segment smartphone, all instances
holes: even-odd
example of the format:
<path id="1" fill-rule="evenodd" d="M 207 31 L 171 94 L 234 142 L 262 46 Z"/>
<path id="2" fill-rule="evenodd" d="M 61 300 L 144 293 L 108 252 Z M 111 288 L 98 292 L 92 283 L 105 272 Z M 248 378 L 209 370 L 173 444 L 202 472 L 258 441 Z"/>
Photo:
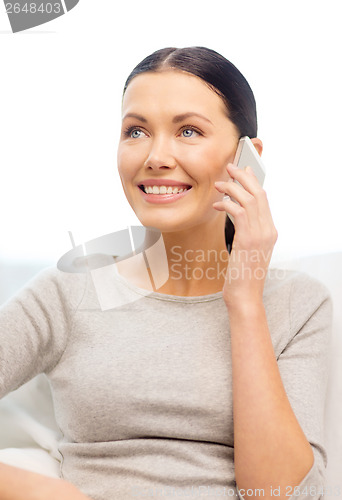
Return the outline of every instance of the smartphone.
<path id="1" fill-rule="evenodd" d="M 262 187 L 264 182 L 265 176 L 265 168 L 261 160 L 261 158 L 249 137 L 246 136 L 240 139 L 234 160 L 233 164 L 237 166 L 242 169 L 248 166 L 251 167 L 259 182 Z"/>
<path id="2" fill-rule="evenodd" d="M 265 177 L 265 167 L 261 160 L 261 158 L 249 137 L 245 136 L 246 137 L 241 138 L 238 145 L 233 164 L 239 168 L 243 169 L 248 166 L 250 166 L 258 180 L 260 185 L 263 186 L 264 181 Z M 227 214 L 232 222 L 234 223 L 233 217 L 229 214 Z M 238 204 L 238 202 L 232 198 L 230 199 Z M 240 183 L 235 180 L 234 182 Z"/>

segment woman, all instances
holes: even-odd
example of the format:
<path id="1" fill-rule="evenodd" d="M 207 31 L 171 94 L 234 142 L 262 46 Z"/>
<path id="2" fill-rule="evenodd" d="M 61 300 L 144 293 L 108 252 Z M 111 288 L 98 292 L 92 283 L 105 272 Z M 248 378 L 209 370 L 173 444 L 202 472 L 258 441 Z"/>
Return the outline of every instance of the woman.
<path id="1" fill-rule="evenodd" d="M 46 479 L 8 467 L 0 468 L 2 488 L 16 488 L 9 476 L 16 473 L 16 484 L 36 484 L 32 498 L 39 498 L 41 488 L 67 498 L 84 498 L 83 494 L 97 500 L 176 496 L 219 498 L 239 495 L 245 498 L 323 498 L 326 455 L 323 443 L 323 414 L 327 375 L 327 347 L 332 303 L 324 286 L 307 276 L 289 271 L 281 275 L 268 267 L 277 236 L 265 193 L 249 167 L 242 172 L 232 165 L 240 136 L 249 136 L 260 155 L 263 143 L 258 139 L 255 101 L 249 85 L 239 71 L 221 55 L 202 47 L 180 49 L 168 48 L 152 53 L 133 70 L 125 85 L 122 109 L 122 128 L 118 151 L 118 168 L 125 194 L 142 225 L 146 227 L 146 250 L 150 232 L 157 230 L 162 234 L 168 269 L 167 277 L 152 294 L 146 292 L 151 274 L 140 254 L 100 269 L 123 302 L 103 312 L 99 304 L 96 273 L 69 274 L 54 270 L 46 270 L 2 310 L 0 328 L 3 348 L 0 395 L 6 394 L 39 373 L 46 373 L 51 383 L 57 420 L 64 437 L 60 444 L 62 481 Z M 11 498 L 23 498 L 17 490 Z M 234 219 L 234 228 L 226 213 Z"/>

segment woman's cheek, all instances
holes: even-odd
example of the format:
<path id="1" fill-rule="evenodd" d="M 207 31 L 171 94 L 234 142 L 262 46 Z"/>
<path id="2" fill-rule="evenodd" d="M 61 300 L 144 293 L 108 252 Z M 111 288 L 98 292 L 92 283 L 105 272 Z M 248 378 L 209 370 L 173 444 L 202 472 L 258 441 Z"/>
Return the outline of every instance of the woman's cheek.
<path id="1" fill-rule="evenodd" d="M 192 167 L 199 169 L 203 165 L 209 167 L 208 162 L 210 158 L 207 148 L 200 144 L 180 144 L 177 148 L 177 159 L 179 160 L 180 164 L 185 166 Z"/>
<path id="2" fill-rule="evenodd" d="M 123 146 L 119 148 L 117 158 L 117 164 L 119 173 L 124 176 L 128 174 L 134 174 L 136 170 L 144 164 L 144 155 L 140 148 Z"/>

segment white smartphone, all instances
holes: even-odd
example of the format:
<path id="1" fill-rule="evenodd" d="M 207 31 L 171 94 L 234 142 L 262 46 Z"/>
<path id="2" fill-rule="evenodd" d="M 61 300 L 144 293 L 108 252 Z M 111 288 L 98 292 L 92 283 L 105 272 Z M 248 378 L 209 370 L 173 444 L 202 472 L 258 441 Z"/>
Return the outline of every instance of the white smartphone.
<path id="1" fill-rule="evenodd" d="M 243 169 L 248 166 L 251 167 L 261 186 L 263 186 L 264 181 L 266 172 L 265 171 L 265 167 L 261 160 L 261 158 L 249 137 L 245 136 L 246 137 L 241 138 L 238 145 L 233 164 L 239 168 Z M 232 222 L 234 223 L 233 217 L 229 214 L 227 214 Z M 231 200 L 237 203 L 232 197 Z M 235 180 L 234 182 L 240 183 Z"/>
<path id="2" fill-rule="evenodd" d="M 251 167 L 259 182 L 262 187 L 264 182 L 265 176 L 265 167 L 262 162 L 261 158 L 249 137 L 246 136 L 240 139 L 234 160 L 233 164 L 237 166 L 242 169 L 248 166 Z"/>

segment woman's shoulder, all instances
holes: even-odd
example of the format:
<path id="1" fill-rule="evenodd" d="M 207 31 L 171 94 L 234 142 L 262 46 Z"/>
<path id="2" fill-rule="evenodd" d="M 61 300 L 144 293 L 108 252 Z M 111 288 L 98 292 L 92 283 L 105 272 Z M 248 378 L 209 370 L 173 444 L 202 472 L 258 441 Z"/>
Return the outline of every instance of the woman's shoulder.
<path id="1" fill-rule="evenodd" d="M 50 265 L 43 268 L 38 272 L 15 294 L 15 298 L 22 299 L 28 296 L 32 296 L 44 303 L 48 302 L 52 304 L 55 301 L 62 301 L 74 307 L 80 300 L 87 285 L 87 273 L 66 272 L 60 269 L 55 265 Z"/>
<path id="2" fill-rule="evenodd" d="M 279 267 L 271 267 L 268 271 L 267 277 L 265 283 L 265 294 L 275 293 L 278 291 L 283 293 L 287 291 L 292 295 L 299 296 L 304 300 L 319 299 L 325 299 L 330 297 L 330 292 L 324 283 L 309 274 L 305 272 L 292 269 L 287 269 Z"/>
<path id="3" fill-rule="evenodd" d="M 332 311 L 332 301 L 330 292 L 326 285 L 316 278 L 305 272 L 291 269 L 274 268 L 270 268 L 268 274 L 265 284 L 265 290 L 264 295 L 266 302 L 271 302 L 273 306 L 276 310 L 286 310 L 289 317 L 293 328 L 299 328 L 312 316 L 319 310 L 323 321 L 323 317 L 327 320 L 331 317 Z"/>

